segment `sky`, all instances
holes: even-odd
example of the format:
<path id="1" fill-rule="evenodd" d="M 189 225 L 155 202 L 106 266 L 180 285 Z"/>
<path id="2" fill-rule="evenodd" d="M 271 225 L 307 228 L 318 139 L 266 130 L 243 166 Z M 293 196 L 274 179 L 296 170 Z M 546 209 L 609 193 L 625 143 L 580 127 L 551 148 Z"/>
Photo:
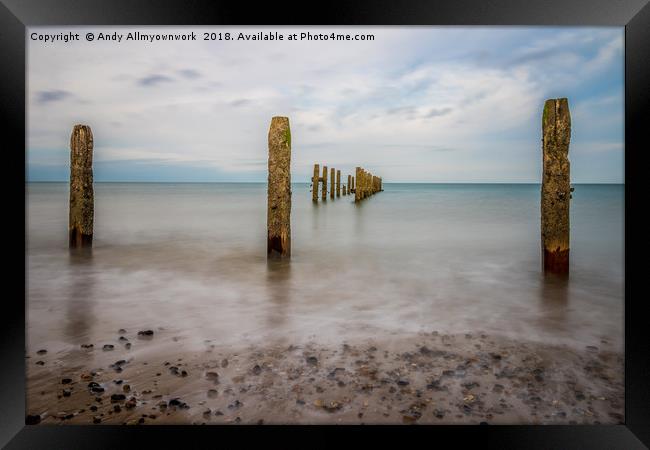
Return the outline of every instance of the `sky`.
<path id="1" fill-rule="evenodd" d="M 315 163 L 340 169 L 344 180 L 358 165 L 383 178 L 384 182 L 442 182 L 539 183 L 541 179 L 541 119 L 544 100 L 567 96 L 573 125 L 569 155 L 573 183 L 624 183 L 624 27 L 273 27 L 83 27 L 29 27 L 27 35 L 27 181 L 68 181 L 70 132 L 76 123 L 89 124 L 94 134 L 94 181 L 191 182 L 263 182 L 267 180 L 268 130 L 272 116 L 289 116 L 292 138 L 292 182 L 309 182 Z M 198 41 L 85 41 L 88 33 L 134 33 L 196 33 Z M 202 32 L 244 34 L 271 31 L 283 33 L 285 41 L 202 41 Z M 286 41 L 288 34 L 306 32 L 321 33 L 373 34 L 373 41 Z M 30 39 L 31 33 L 51 34 L 75 32 L 82 36 L 79 42 L 46 42 Z"/>

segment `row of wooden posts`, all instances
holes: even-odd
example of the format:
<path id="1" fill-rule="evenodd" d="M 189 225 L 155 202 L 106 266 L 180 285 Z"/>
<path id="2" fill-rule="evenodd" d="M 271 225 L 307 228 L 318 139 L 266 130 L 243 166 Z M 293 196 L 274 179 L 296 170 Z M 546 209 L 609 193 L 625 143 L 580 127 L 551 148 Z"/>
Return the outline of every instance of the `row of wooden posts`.
<path id="1" fill-rule="evenodd" d="M 341 184 L 341 171 L 334 168 L 330 168 L 330 186 L 329 195 L 331 199 L 353 193 L 355 194 L 355 203 L 383 190 L 382 185 L 382 179 L 371 174 L 360 167 L 356 167 L 356 176 L 357 184 L 355 187 L 355 176 L 347 174 L 347 184 Z M 327 201 L 328 170 L 328 166 L 323 166 L 322 177 L 320 174 L 320 164 L 314 164 L 313 175 L 311 180 L 312 200 L 317 203 L 320 189 L 322 201 Z"/>
<path id="2" fill-rule="evenodd" d="M 571 129 L 571 122 L 567 98 L 546 100 L 542 120 L 542 138 L 543 172 L 541 192 L 541 229 L 542 265 L 545 272 L 567 274 L 569 269 L 569 209 L 572 189 L 570 185 L 570 166 L 568 157 Z M 291 186 L 290 182 L 291 138 L 288 117 L 272 117 L 268 136 L 268 167 L 267 252 L 269 257 L 276 255 L 288 257 L 291 252 L 290 214 L 291 210 Z M 91 247 L 93 238 L 94 200 L 92 159 L 94 142 L 91 128 L 86 125 L 74 125 L 71 138 L 69 225 L 69 244 L 71 248 Z M 355 201 L 359 201 L 382 190 L 382 179 L 357 166 L 355 177 L 348 175 L 348 184 L 343 186 L 343 195 L 355 194 Z M 322 177 L 319 176 L 319 165 L 315 164 L 312 182 L 312 199 L 317 202 L 319 183 L 322 183 L 322 200 L 326 199 L 327 167 L 323 167 Z M 330 198 L 340 195 L 340 171 L 332 168 Z"/>

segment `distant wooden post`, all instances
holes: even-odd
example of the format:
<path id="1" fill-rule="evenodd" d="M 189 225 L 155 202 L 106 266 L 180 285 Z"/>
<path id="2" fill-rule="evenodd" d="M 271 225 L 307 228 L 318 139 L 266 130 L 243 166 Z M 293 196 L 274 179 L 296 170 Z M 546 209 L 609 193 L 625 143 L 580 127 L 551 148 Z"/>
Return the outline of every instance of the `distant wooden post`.
<path id="1" fill-rule="evenodd" d="M 342 171 L 338 170 L 336 172 L 336 196 L 339 197 L 340 197 L 341 193 L 340 191 L 341 189 L 341 185 L 340 181 L 341 177 L 341 172 Z"/>
<path id="2" fill-rule="evenodd" d="M 348 178 L 347 185 L 347 194 L 349 195 L 351 192 L 351 175 L 348 175 L 347 180 Z"/>
<path id="3" fill-rule="evenodd" d="M 380 192 L 383 191 L 383 184 L 381 176 L 379 179 L 379 188 Z"/>
<path id="4" fill-rule="evenodd" d="M 327 199 L 327 181 L 328 173 L 327 166 L 323 166 L 322 181 L 322 200 L 326 201 Z"/>
<path id="5" fill-rule="evenodd" d="M 343 196 L 347 195 L 347 189 L 345 184 L 342 184 L 342 194 Z"/>
<path id="6" fill-rule="evenodd" d="M 312 181 L 312 200 L 316 203 L 318 199 L 319 177 L 319 164 L 314 164 L 313 176 Z"/>
<path id="7" fill-rule="evenodd" d="M 91 247 L 93 238 L 94 212 L 93 163 L 93 148 L 94 144 L 92 132 L 90 126 L 77 124 L 73 128 L 70 141 L 70 186 L 69 209 L 69 248 Z"/>
<path id="8" fill-rule="evenodd" d="M 330 198 L 333 199 L 334 199 L 335 189 L 335 168 L 331 168 L 330 171 L 330 184 L 331 182 L 330 191 Z"/>
<path id="9" fill-rule="evenodd" d="M 355 178 L 353 175 L 351 178 L 351 182 L 352 186 L 351 189 L 356 192 L 356 189 Z"/>
<path id="10" fill-rule="evenodd" d="M 568 102 L 566 98 L 547 100 L 544 105 L 542 125 L 543 143 L 543 173 L 541 195 L 541 231 L 543 268 L 545 272 L 561 274 L 569 274 L 569 245 L 570 229 L 569 225 L 570 189 L 570 165 L 568 157 L 571 129 L 571 123 Z"/>
<path id="11" fill-rule="evenodd" d="M 359 202 L 361 199 L 361 190 L 359 187 L 361 176 L 361 169 L 360 167 L 356 167 L 356 173 L 355 180 L 356 178 L 355 193 L 355 202 Z"/>
<path id="12" fill-rule="evenodd" d="M 267 221 L 268 232 L 267 245 L 267 256 L 270 257 L 277 254 L 283 257 L 290 256 L 291 244 L 290 219 L 291 203 L 290 167 L 291 153 L 291 137 L 288 117 L 272 117 L 268 138 L 269 157 L 268 162 L 268 198 Z"/>

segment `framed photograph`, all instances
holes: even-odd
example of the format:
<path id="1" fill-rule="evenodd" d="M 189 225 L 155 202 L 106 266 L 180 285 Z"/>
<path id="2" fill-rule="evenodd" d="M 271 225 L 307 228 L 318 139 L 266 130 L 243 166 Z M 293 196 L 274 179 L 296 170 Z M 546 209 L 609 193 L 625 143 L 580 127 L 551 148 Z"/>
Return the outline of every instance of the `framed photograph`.
<path id="1" fill-rule="evenodd" d="M 7 173 L 7 197 L 17 203 L 6 215 L 24 228 L 24 242 L 15 237 L 3 337 L 1 444 L 9 448 L 115 448 L 119 446 L 178 445 L 233 436 L 240 442 L 259 434 L 307 431 L 305 447 L 324 432 L 357 431 L 383 441 L 387 431 L 406 437 L 462 439 L 463 444 L 503 448 L 645 448 L 650 443 L 647 322 L 632 260 L 639 247 L 632 214 L 648 111 L 650 10 L 646 1 L 480 2 L 320 5 L 317 16 L 275 4 L 256 8 L 207 2 L 140 1 L 136 2 L 1 0 L 5 154 L 14 157 Z"/>

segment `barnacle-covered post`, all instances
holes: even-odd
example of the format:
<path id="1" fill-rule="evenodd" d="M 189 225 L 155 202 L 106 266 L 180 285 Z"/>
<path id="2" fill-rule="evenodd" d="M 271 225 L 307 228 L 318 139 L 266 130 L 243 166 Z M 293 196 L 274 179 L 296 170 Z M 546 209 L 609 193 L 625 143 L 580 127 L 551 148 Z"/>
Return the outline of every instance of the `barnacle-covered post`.
<path id="1" fill-rule="evenodd" d="M 569 274 L 569 239 L 570 235 L 569 216 L 571 192 L 570 181 L 570 165 L 568 157 L 571 129 L 571 122 L 568 102 L 565 98 L 547 100 L 544 105 L 542 125 L 543 157 L 543 173 L 541 193 L 541 232 L 543 268 L 545 272 L 560 274 Z"/>
<path id="2" fill-rule="evenodd" d="M 69 248 L 92 247 L 94 218 L 93 160 L 93 136 L 90 126 L 77 124 L 73 128 L 70 141 L 70 186 L 69 209 Z"/>
<path id="3" fill-rule="evenodd" d="M 291 150 L 291 137 L 288 117 L 272 117 L 268 138 L 269 157 L 268 162 L 268 199 L 267 222 L 268 231 L 267 246 L 267 256 L 270 257 L 278 255 L 282 257 L 290 257 L 291 247 L 290 214 L 291 210 L 291 177 L 290 172 Z"/>

